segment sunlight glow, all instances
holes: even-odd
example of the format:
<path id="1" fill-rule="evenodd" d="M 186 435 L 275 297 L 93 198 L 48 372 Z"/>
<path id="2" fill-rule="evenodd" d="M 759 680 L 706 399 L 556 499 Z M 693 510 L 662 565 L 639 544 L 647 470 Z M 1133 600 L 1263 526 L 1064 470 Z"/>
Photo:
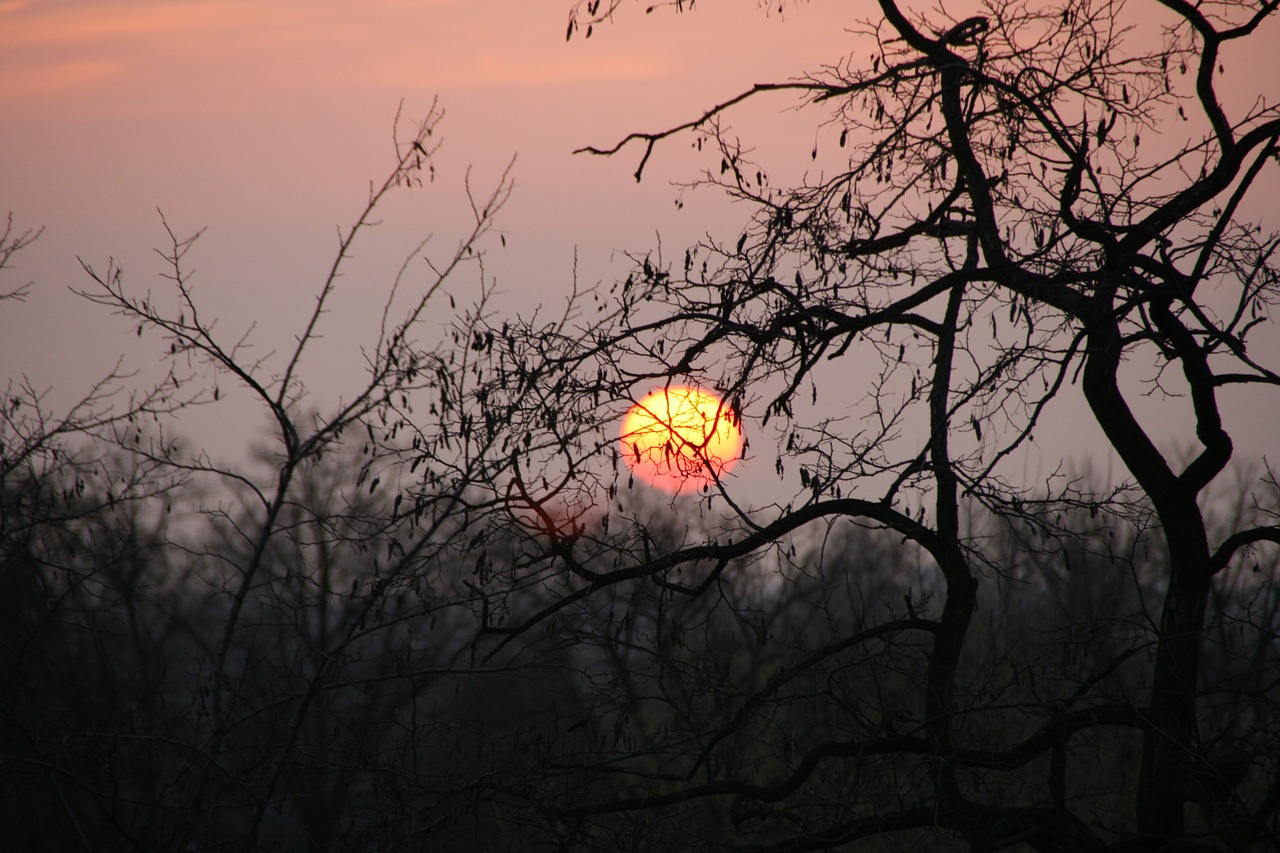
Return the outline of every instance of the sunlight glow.
<path id="1" fill-rule="evenodd" d="M 624 458 L 636 478 L 663 490 L 677 492 L 687 487 L 699 487 L 712 483 L 734 465 L 740 456 L 744 445 L 738 414 L 727 404 L 713 393 L 687 386 L 673 386 L 653 391 L 633 406 L 623 420 L 620 439 Z"/>

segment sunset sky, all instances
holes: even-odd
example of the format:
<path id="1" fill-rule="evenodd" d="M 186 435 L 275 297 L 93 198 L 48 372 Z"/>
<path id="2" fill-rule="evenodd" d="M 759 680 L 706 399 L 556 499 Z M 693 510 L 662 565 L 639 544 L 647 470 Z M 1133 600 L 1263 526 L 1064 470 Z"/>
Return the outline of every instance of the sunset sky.
<path id="1" fill-rule="evenodd" d="M 6 282 L 36 284 L 26 305 L 7 304 L 0 314 L 0 352 L 7 376 L 27 375 L 58 397 L 81 389 L 125 350 L 133 366 L 155 357 L 132 340 L 132 327 L 75 298 L 67 288 L 89 285 L 77 257 L 101 269 L 112 256 L 122 261 L 130 287 L 159 289 L 163 233 L 157 208 L 182 237 L 207 227 L 193 256 L 197 292 L 228 336 L 256 321 L 255 339 L 263 349 L 283 347 L 299 329 L 336 248 L 336 232 L 356 217 L 374 180 L 382 180 L 394 162 L 390 128 L 402 100 L 407 119 L 422 117 L 436 96 L 445 112 L 437 185 L 396 201 L 361 259 L 384 252 L 394 265 L 428 232 L 440 253 L 448 250 L 467 213 L 461 183 L 469 167 L 477 188 L 489 189 L 513 156 L 516 191 L 500 222 L 510 247 L 490 263 L 513 311 L 560 300 L 569 290 L 576 250 L 583 284 L 612 279 L 626 264 L 617 250 L 649 248 L 659 231 L 674 244 L 739 222 L 714 195 L 689 199 L 677 217 L 671 181 L 689 179 L 694 165 L 679 142 L 654 156 L 646 182 L 633 182 L 634 154 L 610 161 L 570 153 L 581 145 L 610 143 L 629 131 L 672 123 L 754 81 L 791 76 L 839 57 L 846 46 L 845 19 L 817 5 L 766 14 L 751 4 L 711 4 L 693 14 L 644 14 L 644 6 L 630 7 L 590 39 L 565 40 L 567 0 L 372 0 L 368 3 L 234 0 L 9 0 L 0 3 L 0 213 L 12 210 L 17 228 L 45 227 L 41 240 L 19 256 Z M 363 339 L 339 339 L 331 332 L 332 357 L 350 359 Z M 379 293 L 388 281 L 375 270 L 358 286 Z"/>
<path id="2" fill-rule="evenodd" d="M 332 258 L 337 228 L 347 226 L 394 161 L 390 127 L 401 101 L 408 118 L 422 116 L 436 96 L 446 113 L 437 185 L 397 201 L 362 259 L 370 280 L 351 279 L 352 321 L 327 333 L 335 381 L 359 378 L 361 287 L 381 294 L 386 272 L 370 256 L 400 259 L 427 232 L 447 252 L 466 208 L 460 182 L 470 167 L 474 186 L 488 189 L 514 155 L 515 196 L 499 222 L 509 243 L 491 267 L 512 311 L 564 299 L 577 250 L 583 283 L 610 280 L 626 267 L 620 250 L 647 250 L 661 238 L 672 251 L 704 233 L 732 235 L 747 214 L 710 194 L 688 194 L 680 211 L 670 182 L 691 179 L 702 165 L 682 139 L 658 150 L 639 186 L 631 178 L 639 151 L 608 160 L 570 153 L 580 145 L 613 143 L 628 132 L 674 125 L 753 83 L 790 78 L 854 53 L 870 53 L 846 28 L 878 13 L 872 1 L 787 3 L 783 15 L 750 1 L 701 1 L 691 14 L 630 4 L 589 39 L 564 40 L 569 0 L 366 0 L 360 3 L 305 0 L 0 0 L 0 214 L 11 210 L 18 229 L 44 227 L 44 234 L 0 280 L 0 290 L 34 282 L 29 300 L 0 308 L 0 379 L 25 375 L 65 400 L 126 354 L 126 365 L 145 368 L 155 360 L 155 348 L 139 348 L 130 325 L 78 300 L 68 289 L 90 285 L 76 257 L 99 268 L 117 257 L 134 289 L 160 288 L 161 263 L 152 250 L 165 242 L 157 207 L 181 236 L 208 228 L 193 256 L 197 294 L 231 338 L 256 321 L 255 339 L 264 350 L 288 347 Z M 740 116 L 766 145 L 795 146 L 798 162 L 806 158 L 822 113 L 787 113 L 795 101 L 783 96 Z M 1274 49 L 1239 59 L 1242 78 L 1275 80 L 1280 67 Z M 1280 33 L 1258 33 L 1257 44 L 1280 44 Z"/>

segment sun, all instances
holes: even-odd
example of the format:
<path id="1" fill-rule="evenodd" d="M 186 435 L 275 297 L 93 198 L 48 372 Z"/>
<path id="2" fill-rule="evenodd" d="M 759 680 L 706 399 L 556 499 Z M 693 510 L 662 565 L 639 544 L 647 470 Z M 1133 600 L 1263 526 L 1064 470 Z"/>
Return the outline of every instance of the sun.
<path id="1" fill-rule="evenodd" d="M 675 492 L 687 487 L 699 487 L 728 471 L 740 457 L 744 443 L 737 413 L 715 394 L 690 386 L 670 386 L 653 391 L 631 407 L 623 420 L 620 438 L 623 455 L 635 477 L 663 490 Z"/>

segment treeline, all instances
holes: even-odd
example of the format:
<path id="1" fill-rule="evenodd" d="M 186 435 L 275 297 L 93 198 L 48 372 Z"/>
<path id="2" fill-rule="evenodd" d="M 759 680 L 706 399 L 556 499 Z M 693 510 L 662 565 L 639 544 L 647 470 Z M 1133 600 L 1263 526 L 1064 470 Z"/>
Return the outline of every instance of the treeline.
<path id="1" fill-rule="evenodd" d="M 214 501 L 105 451 L 89 466 L 85 448 L 50 451 L 51 469 L 11 469 L 4 480 L 0 596 L 0 695 L 3 699 L 0 831 L 9 849 L 295 849 L 299 850 L 768 849 L 780 824 L 802 827 L 836 811 L 854 825 L 910 805 L 932 762 L 920 710 L 938 607 L 936 572 L 923 552 L 891 534 L 838 521 L 728 564 L 695 560 L 572 600 L 589 582 L 545 561 L 545 546 L 517 525 L 448 532 L 409 562 L 394 562 L 403 543 L 389 496 L 357 486 L 360 453 L 333 453 L 305 470 L 277 523 L 259 574 L 237 611 L 237 578 L 248 560 L 254 511 L 229 490 Z M 976 796 L 1007 806 L 1046 808 L 1059 799 L 1124 833 L 1126 802 L 1141 756 L 1139 726 L 1156 634 L 1150 612 L 1161 596 L 1159 537 L 1081 509 L 1036 525 L 969 519 L 989 572 L 957 680 L 956 725 L 966 749 L 955 757 Z M 1258 837 L 1242 805 L 1266 789 L 1267 757 L 1280 754 L 1280 592 L 1275 561 L 1234 567 L 1217 584 L 1206 635 L 1201 738 L 1213 762 L 1189 780 L 1205 825 Z M 643 543 L 595 529 L 601 555 L 582 564 L 583 572 L 609 572 L 631 548 L 646 548 L 652 561 L 677 550 L 692 533 L 667 505 L 646 509 Z M 880 842 L 860 849 L 940 848 L 937 833 L 887 826 Z"/>
<path id="2" fill-rule="evenodd" d="M 686 135 L 707 170 L 694 182 L 727 193 L 747 214 L 732 236 L 634 255 L 616 285 L 579 286 L 524 317 L 499 310 L 484 254 L 506 247 L 494 221 L 512 189 L 510 173 L 455 208 L 456 245 L 411 245 L 377 302 L 355 248 L 387 194 L 431 182 L 440 111 L 396 120 L 394 168 L 371 192 L 284 345 L 253 349 L 246 332 L 219 332 L 194 297 L 190 257 L 197 240 L 166 229 L 164 291 L 138 290 L 115 262 L 84 263 L 83 296 L 124 320 L 129 343 L 158 354 L 166 370 L 151 387 L 116 372 L 61 409 L 15 378 L 0 399 L 0 846 L 13 849 L 262 850 L 914 850 L 1167 853 L 1280 850 L 1280 481 L 1264 454 L 1238 441 L 1248 419 L 1229 404 L 1275 394 L 1274 311 L 1280 303 L 1280 233 L 1246 217 L 1280 155 L 1280 113 L 1263 80 L 1231 78 L 1232 98 L 1219 97 L 1229 45 L 1257 42 L 1277 4 L 1160 2 L 1160 14 L 1131 15 L 1117 2 L 997 3 L 963 20 L 885 0 L 854 36 L 875 47 L 787 83 L 751 85 L 698 113 L 587 151 L 633 158 L 640 179 L 654 149 Z M 653 388 L 681 384 L 714 390 L 749 438 L 748 464 L 778 476 L 768 496 L 711 475 L 688 493 L 653 503 L 631 480 L 616 438 L 619 418 Z M 787 91 L 824 114 L 784 180 L 727 121 L 744 101 Z M 216 404 L 265 424 L 252 459 L 223 461 L 174 440 L 183 414 Z M 1072 450 L 1035 442 L 1049 419 L 1081 424 L 1123 473 L 1113 482 L 1072 475 Z M 357 283 L 374 325 L 361 343 L 336 333 L 338 289 Z M 314 362 L 320 345 L 343 346 L 364 377 L 339 389 Z M 568 36 L 603 26 L 627 0 L 574 3 Z M 10 226 L 0 236 L 0 272 L 37 234 Z M 1031 453 L 1052 473 L 1031 483 L 1017 468 Z M 668 450 L 706 453 L 675 434 Z M 27 292 L 6 284 L 5 311 Z"/>

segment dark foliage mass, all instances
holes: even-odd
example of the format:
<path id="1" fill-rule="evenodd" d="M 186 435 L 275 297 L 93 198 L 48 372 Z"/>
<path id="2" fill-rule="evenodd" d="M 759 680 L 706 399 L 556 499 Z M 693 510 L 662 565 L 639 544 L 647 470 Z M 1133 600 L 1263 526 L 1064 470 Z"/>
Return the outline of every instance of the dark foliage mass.
<path id="1" fill-rule="evenodd" d="M 861 33 L 876 49 L 790 82 L 756 85 L 680 123 L 586 152 L 635 159 L 640 180 L 653 150 L 686 135 L 710 163 L 696 184 L 726 192 L 753 212 L 738 238 L 635 256 L 634 271 L 611 289 L 576 291 L 560 313 L 501 317 L 481 263 L 511 183 L 474 194 L 457 250 L 441 258 L 416 249 L 390 287 L 377 340 L 364 342 L 367 382 L 312 410 L 302 380 L 349 258 L 385 195 L 430 179 L 439 112 L 397 136 L 398 163 L 351 228 L 291 348 L 257 362 L 244 340 L 223 340 L 194 300 L 187 257 L 197 242 L 169 232 L 165 295 L 136 294 L 115 264 L 86 266 L 86 295 L 170 356 L 173 370 L 147 390 L 114 371 L 75 405 L 54 413 L 33 385 L 10 383 L 0 406 L 0 841 L 6 849 L 271 850 L 1280 850 L 1280 486 L 1266 459 L 1241 457 L 1222 406 L 1225 393 L 1279 394 L 1273 314 L 1280 291 L 1273 224 L 1247 218 L 1277 173 L 1280 119 L 1268 79 L 1223 104 L 1224 53 L 1278 12 L 1272 2 L 988 3 L 969 18 L 883 0 Z M 750 494 L 731 477 L 662 501 L 629 480 L 614 425 L 631 402 L 669 381 L 717 389 L 751 438 L 749 464 L 777 474 L 775 492 Z M 804 175 L 777 187 L 728 123 L 744 103 L 782 91 L 821 116 Z M 174 442 L 172 416 L 230 395 L 268 415 L 272 430 L 251 460 L 228 466 Z M 1123 464 L 1115 482 L 1090 473 L 1079 449 L 1035 445 L 1052 473 L 1027 480 L 1025 455 L 1052 419 L 1074 419 Z M 589 35 L 630 4 L 592 0 L 572 9 L 568 36 Z M 38 233 L 0 235 L 0 272 Z M 449 282 L 474 274 L 480 296 L 454 309 Z M 27 290 L 0 291 L 9 311 Z"/>

